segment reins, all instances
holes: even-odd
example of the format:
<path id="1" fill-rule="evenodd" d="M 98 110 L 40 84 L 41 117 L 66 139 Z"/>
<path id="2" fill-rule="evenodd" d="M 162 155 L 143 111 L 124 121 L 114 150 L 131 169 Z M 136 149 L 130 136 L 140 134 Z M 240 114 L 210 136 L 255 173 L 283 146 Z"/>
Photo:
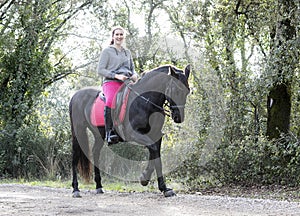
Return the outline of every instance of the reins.
<path id="1" fill-rule="evenodd" d="M 138 92 L 133 89 L 129 84 L 131 81 L 132 80 L 128 79 L 124 81 L 124 83 L 126 86 L 128 88 L 135 94 L 140 98 L 144 100 L 147 103 L 145 104 L 149 103 L 160 110 L 162 112 L 169 117 L 172 116 L 168 113 L 170 113 L 170 110 L 165 109 L 165 108 L 158 105 L 153 102 L 148 98 L 146 98 L 138 93 Z M 178 106 L 171 106 L 166 103 L 163 105 L 170 107 L 168 108 L 176 107 Z"/>

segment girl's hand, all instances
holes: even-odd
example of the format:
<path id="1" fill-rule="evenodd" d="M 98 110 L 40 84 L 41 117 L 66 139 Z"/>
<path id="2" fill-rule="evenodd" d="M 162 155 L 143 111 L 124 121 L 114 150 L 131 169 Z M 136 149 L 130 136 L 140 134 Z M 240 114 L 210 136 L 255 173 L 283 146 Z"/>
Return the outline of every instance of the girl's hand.
<path id="1" fill-rule="evenodd" d="M 128 79 L 128 77 L 124 75 L 120 74 L 115 74 L 115 77 L 114 78 L 119 80 L 124 81 Z"/>
<path id="2" fill-rule="evenodd" d="M 138 78 L 137 74 L 135 74 L 130 77 L 130 78 L 132 81 L 136 82 Z"/>

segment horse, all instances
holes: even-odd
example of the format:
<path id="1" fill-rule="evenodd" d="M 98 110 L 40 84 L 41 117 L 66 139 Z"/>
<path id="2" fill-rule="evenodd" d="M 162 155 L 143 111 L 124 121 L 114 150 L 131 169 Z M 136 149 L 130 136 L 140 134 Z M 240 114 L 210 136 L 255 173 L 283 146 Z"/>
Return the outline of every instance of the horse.
<path id="1" fill-rule="evenodd" d="M 187 98 L 190 91 L 188 81 L 190 70 L 190 65 L 187 65 L 183 70 L 171 65 L 164 65 L 146 72 L 135 82 L 125 82 L 119 92 L 125 94 L 127 99 L 127 104 L 124 116 L 122 122 L 118 120 L 120 115 L 114 114 L 114 126 L 123 141 L 130 142 L 134 142 L 144 146 L 149 150 L 148 164 L 140 176 L 139 182 L 146 187 L 151 179 L 152 172 L 156 171 L 158 187 L 165 197 L 170 197 L 177 194 L 172 189 L 167 187 L 163 176 L 161 156 L 162 130 L 166 115 L 170 117 L 176 123 L 180 123 L 184 121 L 184 110 Z M 93 105 L 96 99 L 101 97 L 103 102 L 103 95 L 99 89 L 90 87 L 86 87 L 77 91 L 72 97 L 69 104 L 69 108 L 72 138 L 72 177 L 73 197 L 81 197 L 78 186 L 77 171 L 83 179 L 89 180 L 92 174 L 92 169 L 94 169 L 94 180 L 96 184 L 96 194 L 105 193 L 102 186 L 99 166 L 100 152 L 105 142 L 105 124 L 96 125 L 91 122 L 91 114 Z M 88 128 L 94 136 L 94 142 L 93 146 L 89 146 L 87 130 Z M 124 100 L 115 100 L 116 107 L 121 107 Z M 103 114 L 103 106 L 97 112 Z"/>

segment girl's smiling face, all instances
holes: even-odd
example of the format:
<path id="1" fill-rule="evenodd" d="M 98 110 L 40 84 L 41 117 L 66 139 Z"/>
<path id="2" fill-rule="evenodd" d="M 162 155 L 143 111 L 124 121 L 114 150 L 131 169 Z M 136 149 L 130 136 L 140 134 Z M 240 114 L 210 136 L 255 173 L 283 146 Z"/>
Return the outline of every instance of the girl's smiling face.
<path id="1" fill-rule="evenodd" d="M 119 46 L 121 46 L 123 42 L 125 37 L 124 32 L 122 29 L 116 29 L 114 32 L 112 39 L 114 40 L 114 45 Z"/>

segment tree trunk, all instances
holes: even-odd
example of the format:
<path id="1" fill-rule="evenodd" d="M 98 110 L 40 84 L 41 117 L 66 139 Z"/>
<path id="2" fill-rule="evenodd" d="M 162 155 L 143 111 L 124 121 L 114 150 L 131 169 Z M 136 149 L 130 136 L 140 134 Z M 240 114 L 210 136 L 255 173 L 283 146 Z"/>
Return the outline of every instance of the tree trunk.
<path id="1" fill-rule="evenodd" d="M 272 89 L 271 90 L 268 96 L 267 107 L 268 112 L 267 129 L 267 136 L 271 139 L 275 139 L 279 138 L 281 133 L 288 133 L 289 131 L 290 124 L 291 108 L 291 97 L 290 90 L 288 85 L 283 83 L 277 85 Z"/>
<path id="2" fill-rule="evenodd" d="M 280 138 L 280 133 L 288 133 L 290 128 L 291 106 L 291 84 L 296 67 L 299 62 L 299 55 L 297 39 L 297 33 L 294 20 L 296 15 L 293 13 L 298 10 L 293 0 L 286 0 L 284 1 L 278 1 L 278 12 L 280 16 L 273 31 L 271 32 L 272 44 L 271 61 L 271 68 L 273 76 L 273 84 L 268 95 L 267 102 L 267 108 L 268 112 L 267 121 L 267 128 L 266 135 L 271 140 Z"/>

